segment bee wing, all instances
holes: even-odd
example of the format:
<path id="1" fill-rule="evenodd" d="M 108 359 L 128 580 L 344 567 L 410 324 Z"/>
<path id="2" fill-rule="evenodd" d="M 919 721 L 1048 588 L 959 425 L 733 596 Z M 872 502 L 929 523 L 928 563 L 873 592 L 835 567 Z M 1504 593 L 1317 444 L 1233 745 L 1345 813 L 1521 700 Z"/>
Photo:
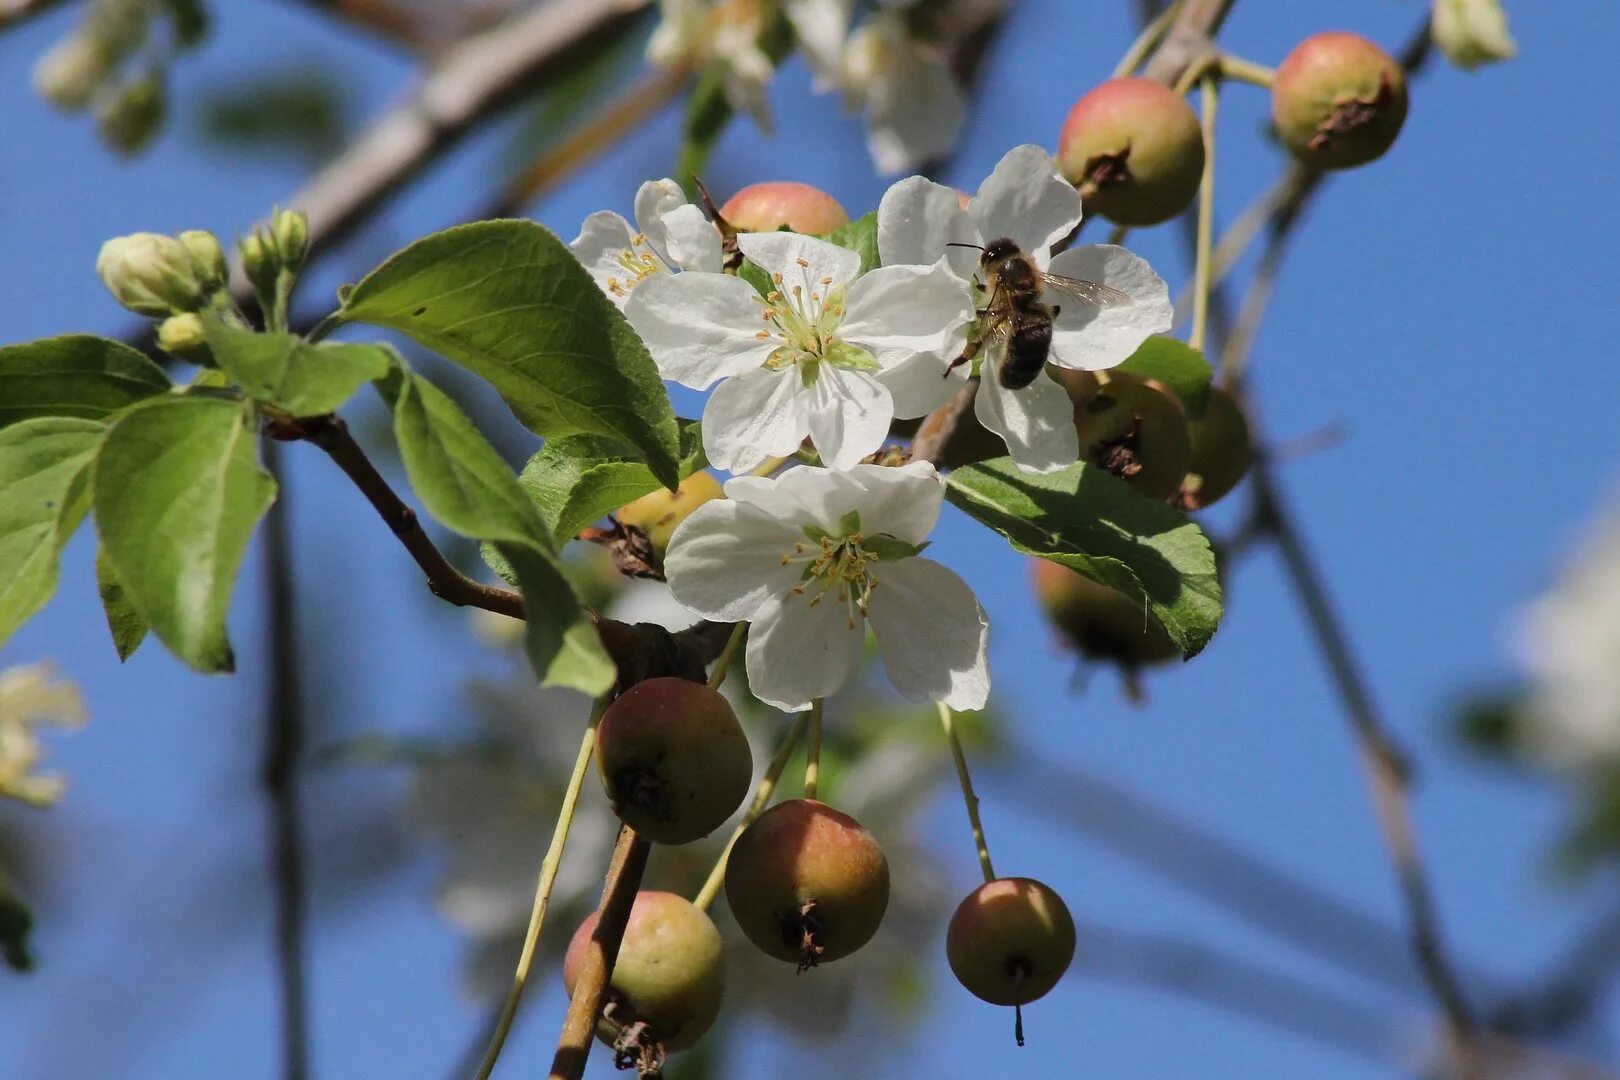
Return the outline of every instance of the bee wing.
<path id="1" fill-rule="evenodd" d="M 1044 289 L 1071 297 L 1094 308 L 1121 308 L 1133 305 L 1135 301 L 1131 295 L 1120 290 L 1097 282 L 1046 273 L 1043 277 Z"/>

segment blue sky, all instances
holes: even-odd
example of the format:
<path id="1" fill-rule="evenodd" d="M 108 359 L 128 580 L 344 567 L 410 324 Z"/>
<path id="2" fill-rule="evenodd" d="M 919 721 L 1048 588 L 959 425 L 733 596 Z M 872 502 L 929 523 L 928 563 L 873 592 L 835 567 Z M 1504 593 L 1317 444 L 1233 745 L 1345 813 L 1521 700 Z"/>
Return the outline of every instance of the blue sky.
<path id="1" fill-rule="evenodd" d="M 1334 180 L 1300 233 L 1255 354 L 1252 380 L 1271 435 L 1285 440 L 1343 422 L 1344 441 L 1286 465 L 1284 480 L 1389 721 L 1420 766 L 1415 811 L 1446 932 L 1476 997 L 1535 984 L 1577 935 L 1618 902 L 1612 871 L 1577 885 L 1548 872 L 1547 853 L 1567 806 L 1554 787 L 1511 780 L 1459 753 L 1443 721 L 1448 703 L 1467 687 L 1512 677 L 1508 626 L 1602 500 L 1620 497 L 1613 425 L 1620 389 L 1610 358 L 1620 325 L 1612 265 L 1620 152 L 1605 111 L 1620 94 L 1620 7 L 1510 2 L 1521 59 L 1470 77 L 1437 63 L 1416 86 L 1406 132 L 1385 162 Z M 151 644 L 120 667 L 100 623 L 88 531 L 68 550 L 58 599 L 0 651 L 0 665 L 49 658 L 84 687 L 93 720 L 85 732 L 53 742 L 51 762 L 73 778 L 65 805 L 33 821 L 61 864 L 39 906 L 38 973 L 0 979 L 0 1072 L 29 1077 L 275 1075 L 262 808 L 254 784 L 264 684 L 257 563 L 251 556 L 231 616 L 240 669 L 232 679 L 193 676 Z M 1024 564 L 981 528 L 951 514 L 933 551 L 968 577 L 993 617 L 992 662 L 1009 739 L 1052 769 L 1083 770 L 1181 813 L 1399 932 L 1402 915 L 1347 727 L 1273 556 L 1259 550 L 1232 569 L 1227 623 L 1203 657 L 1149 678 L 1149 704 L 1132 708 L 1106 672 L 1071 696 L 1071 668 L 1032 609 Z M 86 121 L 52 114 L 28 89 L 30 60 L 72 23 L 64 11 L 0 38 L 1 341 L 129 326 L 92 274 L 100 241 L 135 229 L 240 231 L 299 185 L 299 164 L 206 148 L 189 123 L 198 97 L 238 76 L 302 62 L 335 66 L 356 119 L 378 115 L 412 83 L 408 63 L 368 37 L 331 28 L 296 5 L 217 3 L 217 36 L 176 71 L 177 121 L 149 154 L 130 164 L 109 158 Z M 1119 973 L 1086 941 L 1071 975 L 1030 1013 L 1031 1045 L 1014 1053 L 1004 1017 L 955 988 L 940 954 L 930 967 L 937 1005 L 921 1039 L 872 1074 L 1298 1077 L 1356 1080 L 1402 1075 L 1395 1052 L 1377 1061 Z M 462 722 L 461 680 L 492 662 L 417 583 L 403 554 L 323 459 L 290 447 L 295 532 L 316 739 L 369 729 L 434 734 Z M 434 866 L 415 849 L 388 885 L 336 902 L 356 871 L 316 858 L 312 972 L 317 1072 L 329 1076 L 443 1076 L 481 1015 L 456 989 L 460 942 L 430 906 Z M 1421 1031 L 1428 1003 L 1410 966 L 1381 982 L 1349 975 L 1261 923 L 1248 922 L 1054 820 L 1084 811 L 1088 794 L 1040 773 L 985 769 L 981 787 L 998 869 L 1043 877 L 1084 922 L 1212 948 L 1347 1000 L 1344 1018 L 1397 1034 Z M 1005 150 L 1025 140 L 1050 145 L 1072 100 L 1108 72 L 1130 38 L 1132 3 L 1023 0 L 993 54 L 950 181 L 971 190 Z M 706 177 L 718 193 L 758 179 L 800 179 L 829 189 L 855 214 L 873 207 L 885 186 L 868 168 L 859 129 L 792 64 L 778 83 L 776 137 L 735 126 Z M 503 142 L 496 131 L 436 167 L 311 284 L 314 298 L 410 238 L 456 221 L 494 187 Z M 531 210 L 565 238 L 592 209 L 627 209 L 636 185 L 670 170 L 679 136 L 669 110 Z M 1282 162 L 1259 138 L 1266 95 L 1237 85 L 1223 96 L 1217 199 L 1226 220 L 1269 182 Z M 1344 24 L 1350 7 L 1321 0 L 1242 2 L 1222 40 L 1236 52 L 1273 64 L 1305 33 Z M 399 792 L 396 777 L 326 771 L 309 780 L 308 828 L 326 838 Z M 527 1009 L 508 1064 L 536 1071 L 546 1059 L 562 1003 L 550 985 Z M 944 789 L 929 822 L 954 881 L 970 888 L 975 870 L 954 793 Z M 1346 25 L 1394 48 L 1419 16 L 1419 3 L 1371 0 Z M 1131 238 L 1176 289 L 1191 276 L 1174 228 Z M 1612 1062 L 1613 1006 L 1567 1047 Z M 743 1075 L 758 1075 L 791 1048 L 767 1034 L 748 1040 Z M 1241 508 L 1242 492 L 1210 517 L 1228 525 Z"/>

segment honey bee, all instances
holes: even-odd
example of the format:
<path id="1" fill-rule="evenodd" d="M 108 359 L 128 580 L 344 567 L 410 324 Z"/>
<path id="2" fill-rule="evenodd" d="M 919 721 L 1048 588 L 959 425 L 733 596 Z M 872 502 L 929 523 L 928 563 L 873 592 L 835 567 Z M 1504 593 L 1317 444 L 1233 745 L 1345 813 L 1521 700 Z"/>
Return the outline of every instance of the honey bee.
<path id="1" fill-rule="evenodd" d="M 947 245 L 980 249 L 979 270 L 988 299 L 978 313 L 979 323 L 963 351 L 946 372 L 973 360 L 985 346 L 1005 338 L 1005 357 L 998 374 L 999 383 L 1010 390 L 1029 386 L 1043 370 L 1049 355 L 1054 322 L 1062 309 L 1058 304 L 1047 304 L 1043 298 L 1048 292 L 1064 295 L 1077 303 L 1098 309 L 1124 307 L 1135 302 L 1129 294 L 1101 283 L 1043 273 L 1011 238 L 998 238 L 985 245 L 954 243 Z"/>

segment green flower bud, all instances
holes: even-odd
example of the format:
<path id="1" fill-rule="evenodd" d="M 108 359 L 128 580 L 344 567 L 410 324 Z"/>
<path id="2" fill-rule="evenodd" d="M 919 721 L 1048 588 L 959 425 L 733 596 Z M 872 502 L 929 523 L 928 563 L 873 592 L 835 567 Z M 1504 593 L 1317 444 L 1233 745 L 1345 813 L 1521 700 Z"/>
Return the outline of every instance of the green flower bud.
<path id="1" fill-rule="evenodd" d="M 273 241 L 268 233 L 261 227 L 239 240 L 238 249 L 242 259 L 245 274 L 262 296 L 272 292 L 279 267 L 279 261 Z"/>
<path id="2" fill-rule="evenodd" d="M 211 366 L 212 356 L 208 346 L 203 322 L 200 316 L 192 311 L 168 317 L 158 326 L 157 341 L 160 348 L 186 361 L 203 366 Z"/>
<path id="3" fill-rule="evenodd" d="M 153 6 L 148 0 L 97 0 L 91 6 L 81 31 L 106 51 L 113 64 L 133 54 L 145 43 L 152 20 Z"/>
<path id="4" fill-rule="evenodd" d="M 126 308 L 139 314 L 156 317 L 197 310 L 205 303 L 205 291 L 199 280 L 192 256 L 185 245 L 173 237 L 150 233 L 139 233 L 107 241 L 102 247 L 96 263 L 97 274 L 117 301 Z"/>
<path id="5" fill-rule="evenodd" d="M 113 69 L 115 60 L 100 44 L 85 34 L 76 34 L 60 41 L 40 58 L 33 69 L 33 83 L 39 96 L 53 105 L 66 110 L 84 109 Z"/>
<path id="6" fill-rule="evenodd" d="M 188 230 L 180 233 L 178 239 L 191 256 L 198 280 L 207 292 L 224 287 L 228 281 L 228 269 L 221 246 L 213 234 L 205 230 Z"/>
<path id="7" fill-rule="evenodd" d="M 128 155 L 136 153 L 146 145 L 161 127 L 166 111 L 166 94 L 162 74 L 154 70 L 126 84 L 97 105 L 97 118 L 103 138 L 115 151 Z"/>
<path id="8" fill-rule="evenodd" d="M 271 236 L 282 267 L 294 270 L 301 266 L 307 253 L 308 241 L 308 223 L 306 213 L 298 210 L 278 210 L 273 215 L 270 228 Z"/>
<path id="9" fill-rule="evenodd" d="M 1435 0 L 1432 21 L 1432 34 L 1435 43 L 1453 64 L 1467 71 L 1482 65 L 1509 59 L 1516 55 L 1516 45 L 1509 31 L 1506 15 L 1497 0 Z"/>

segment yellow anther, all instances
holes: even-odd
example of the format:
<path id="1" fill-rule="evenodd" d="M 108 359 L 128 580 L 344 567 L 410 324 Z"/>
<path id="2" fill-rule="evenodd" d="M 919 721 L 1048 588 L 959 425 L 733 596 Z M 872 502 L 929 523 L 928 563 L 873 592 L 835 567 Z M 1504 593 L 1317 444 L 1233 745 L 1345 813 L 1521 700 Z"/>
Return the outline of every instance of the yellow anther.
<path id="1" fill-rule="evenodd" d="M 824 286 L 831 286 L 834 282 L 834 280 L 831 276 L 822 278 L 819 283 Z"/>
<path id="2" fill-rule="evenodd" d="M 807 260 L 801 257 L 795 260 L 801 268 L 808 268 L 810 264 Z"/>

